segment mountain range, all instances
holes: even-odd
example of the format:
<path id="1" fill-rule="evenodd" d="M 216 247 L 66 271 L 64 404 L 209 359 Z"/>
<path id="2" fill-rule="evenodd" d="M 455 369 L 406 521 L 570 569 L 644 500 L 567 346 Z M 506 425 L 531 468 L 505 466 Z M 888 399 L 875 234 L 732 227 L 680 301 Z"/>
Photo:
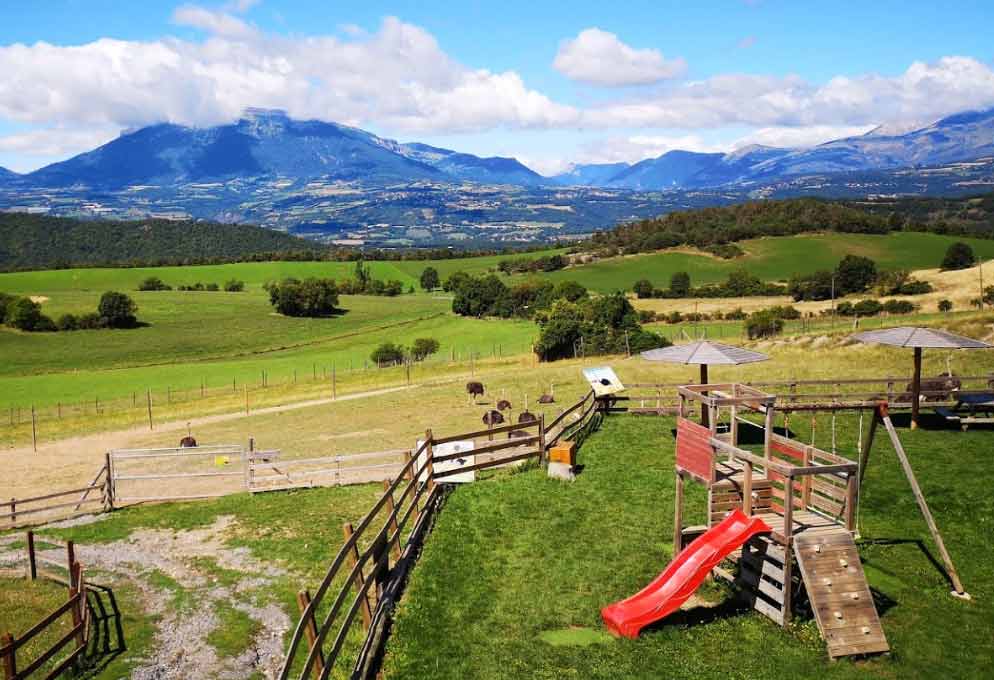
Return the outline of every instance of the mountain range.
<path id="1" fill-rule="evenodd" d="M 556 177 L 543 177 L 513 158 L 486 158 L 419 143 L 401 143 L 352 127 L 327 122 L 294 120 L 279 110 L 250 109 L 235 123 L 200 129 L 164 123 L 129 131 L 101 147 L 23 175 L 0 170 L 0 210 L 80 218 L 191 220 L 253 224 L 331 242 L 393 246 L 443 245 L 461 247 L 486 247 L 569 239 L 614 225 L 679 210 L 759 199 L 803 196 L 856 199 L 880 196 L 955 196 L 990 191 L 994 184 L 994 110 L 962 113 L 910 131 L 887 127 L 809 148 L 746 147 L 727 154 L 677 150 L 636 163 L 578 165 Z"/>
<path id="2" fill-rule="evenodd" d="M 831 141 L 811 148 L 782 148 L 754 145 L 729 153 L 700 153 L 676 150 L 630 165 L 619 164 L 583 165 L 551 178 L 563 185 L 585 184 L 590 186 L 644 190 L 685 189 L 776 181 L 804 175 L 853 172 L 932 166 L 975 159 L 994 155 L 994 109 L 950 115 L 928 126 L 906 132 L 892 132 L 885 127 L 878 127 L 863 135 Z"/>
<path id="3" fill-rule="evenodd" d="M 279 110 L 249 109 L 236 123 L 206 128 L 192 128 L 168 123 L 158 124 L 127 132 L 97 149 L 7 180 L 30 186 L 65 187 L 80 184 L 105 190 L 137 185 L 166 185 L 187 182 L 208 182 L 260 176 L 289 178 L 304 182 L 318 178 L 347 181 L 359 179 L 365 182 L 468 181 L 483 183 L 539 184 L 543 178 L 512 158 L 484 158 L 420 144 L 402 144 L 353 127 L 313 120 L 295 121 Z"/>

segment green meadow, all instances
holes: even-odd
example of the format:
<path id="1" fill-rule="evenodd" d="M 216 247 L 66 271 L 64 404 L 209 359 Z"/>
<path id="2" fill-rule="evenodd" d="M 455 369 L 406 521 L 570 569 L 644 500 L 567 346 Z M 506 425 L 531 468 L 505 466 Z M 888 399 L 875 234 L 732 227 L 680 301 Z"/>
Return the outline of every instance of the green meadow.
<path id="1" fill-rule="evenodd" d="M 937 268 L 949 245 L 957 240 L 969 243 L 978 257 L 994 259 L 994 240 L 970 239 L 923 233 L 903 232 L 886 235 L 824 234 L 766 238 L 744 241 L 737 244 L 746 251 L 746 255 L 732 260 L 722 260 L 712 256 L 681 251 L 667 251 L 606 259 L 586 265 L 570 268 L 545 275 L 556 281 L 574 279 L 591 289 L 601 292 L 628 290 L 640 279 L 648 279 L 658 287 L 665 287 L 674 271 L 689 272 L 693 285 L 720 282 L 733 270 L 744 268 L 760 278 L 769 281 L 785 281 L 795 273 L 805 274 L 836 267 L 840 259 L 849 253 L 871 258 L 883 269 L 916 269 Z"/>

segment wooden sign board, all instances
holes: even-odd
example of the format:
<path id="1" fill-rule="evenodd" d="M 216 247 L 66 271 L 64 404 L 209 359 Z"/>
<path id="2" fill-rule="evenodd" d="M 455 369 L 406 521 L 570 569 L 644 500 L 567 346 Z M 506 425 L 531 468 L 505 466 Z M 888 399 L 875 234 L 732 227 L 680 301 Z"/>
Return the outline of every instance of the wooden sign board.
<path id="1" fill-rule="evenodd" d="M 595 367 L 583 369 L 583 375 L 590 385 L 597 397 L 605 396 L 623 391 L 625 388 L 611 367 Z"/>
<path id="2" fill-rule="evenodd" d="M 466 452 L 465 456 L 441 462 L 435 462 L 433 467 L 436 474 L 475 465 L 476 460 L 472 454 L 475 444 L 473 440 L 465 440 L 433 445 L 433 455 L 439 457 Z M 444 483 L 469 483 L 475 481 L 475 470 L 448 475 L 444 479 Z M 420 455 L 415 468 L 420 469 L 425 463 L 427 454 L 425 452 Z M 419 450 L 425 441 L 419 439 L 414 450 Z M 427 471 L 425 472 L 420 481 L 426 482 Z"/>

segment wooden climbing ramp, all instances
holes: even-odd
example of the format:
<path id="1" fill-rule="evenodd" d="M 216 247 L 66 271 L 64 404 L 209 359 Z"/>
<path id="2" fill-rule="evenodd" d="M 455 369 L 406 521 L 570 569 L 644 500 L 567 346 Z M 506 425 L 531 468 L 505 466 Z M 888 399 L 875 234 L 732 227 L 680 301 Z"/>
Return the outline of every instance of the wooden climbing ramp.
<path id="1" fill-rule="evenodd" d="M 851 535 L 845 531 L 825 534 L 802 533 L 795 536 L 794 543 L 795 553 L 813 613 L 832 659 L 847 656 L 883 653 L 889 649 L 861 563 L 857 548 Z"/>

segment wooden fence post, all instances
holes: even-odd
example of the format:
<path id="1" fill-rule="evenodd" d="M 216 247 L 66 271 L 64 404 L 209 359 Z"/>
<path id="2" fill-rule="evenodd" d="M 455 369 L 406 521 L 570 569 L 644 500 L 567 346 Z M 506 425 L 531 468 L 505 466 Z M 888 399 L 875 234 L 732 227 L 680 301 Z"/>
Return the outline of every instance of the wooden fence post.
<path id="1" fill-rule="evenodd" d="M 16 525 L 17 514 L 16 513 L 16 498 L 11 497 L 10 502 L 10 519 L 12 526 Z"/>
<path id="2" fill-rule="evenodd" d="M 316 644 L 318 630 L 315 616 L 312 610 L 304 623 L 304 630 L 305 636 L 308 642 L 308 650 L 312 649 Z M 325 663 L 325 658 L 322 649 L 319 648 L 316 657 L 316 661 L 310 670 L 315 680 L 320 680 L 323 674 Z M 299 610 L 302 616 L 312 600 L 310 594 L 307 590 L 298 591 L 297 598 L 297 602 Z"/>
<path id="3" fill-rule="evenodd" d="M 0 646 L 8 650 L 3 658 L 4 680 L 13 680 L 17 674 L 17 669 L 15 657 L 14 639 L 11 633 L 7 631 L 0 639 Z"/>
<path id="4" fill-rule="evenodd" d="M 539 426 L 538 430 L 540 455 L 539 453 L 539 462 L 544 463 L 547 455 L 546 446 L 545 413 L 539 415 Z"/>
<path id="5" fill-rule="evenodd" d="M 74 541 L 69 540 L 66 545 L 67 551 L 67 564 L 70 574 L 70 583 L 74 582 L 73 581 L 73 566 L 76 562 Z"/>
<path id="6" fill-rule="evenodd" d="M 32 404 L 31 409 L 32 441 L 33 451 L 37 453 L 37 438 L 36 417 L 36 413 L 35 406 Z"/>
<path id="7" fill-rule="evenodd" d="M 248 390 L 247 383 L 244 387 L 245 414 L 248 415 L 249 413 L 249 407 Z"/>
<path id="8" fill-rule="evenodd" d="M 32 581 L 37 579 L 37 569 L 35 543 L 33 531 L 27 531 L 27 553 L 28 559 L 27 576 Z"/>
<path id="9" fill-rule="evenodd" d="M 390 515 L 393 515 L 393 519 L 390 520 L 390 532 L 397 534 L 392 546 L 392 552 L 394 553 L 395 561 L 399 560 L 401 555 L 400 544 L 400 537 L 398 527 L 397 519 L 394 514 L 395 510 L 395 505 L 393 493 L 390 489 L 391 483 L 389 480 L 383 480 L 383 486 L 384 492 L 388 494 L 386 508 Z"/>
<path id="10" fill-rule="evenodd" d="M 104 507 L 105 511 L 112 511 L 114 507 L 115 490 L 112 464 L 110 452 L 105 452 L 105 480 Z"/>
<path id="11" fill-rule="evenodd" d="M 151 430 L 153 430 L 152 405 L 151 390 L 147 389 L 147 409 L 149 428 Z"/>
<path id="12" fill-rule="evenodd" d="M 333 400 L 337 400 L 337 382 L 336 367 L 333 363 L 332 370 L 332 396 Z"/>
<path id="13" fill-rule="evenodd" d="M 77 562 L 72 562 L 70 566 L 70 598 L 75 600 L 71 608 L 73 628 L 79 628 L 75 636 L 76 640 L 77 648 L 82 648 L 86 646 L 86 632 L 83 628 L 85 603 L 85 591 L 82 572 L 82 566 Z"/>
<path id="14" fill-rule="evenodd" d="M 368 630 L 371 624 L 372 618 L 372 610 L 369 604 L 368 597 L 363 592 L 363 587 L 365 583 L 365 578 L 360 568 L 353 582 L 356 591 L 361 597 L 360 611 L 362 616 L 363 626 L 364 630 Z M 359 553 L 357 545 L 354 543 L 348 553 L 348 563 L 349 567 L 354 569 L 359 559 Z M 352 523 L 343 523 L 343 535 L 346 543 L 352 538 L 354 531 Z"/>
<path id="15" fill-rule="evenodd" d="M 426 430 L 426 464 L 427 486 L 430 494 L 434 489 L 435 484 L 433 466 L 433 438 L 432 431 L 430 428 Z"/>

